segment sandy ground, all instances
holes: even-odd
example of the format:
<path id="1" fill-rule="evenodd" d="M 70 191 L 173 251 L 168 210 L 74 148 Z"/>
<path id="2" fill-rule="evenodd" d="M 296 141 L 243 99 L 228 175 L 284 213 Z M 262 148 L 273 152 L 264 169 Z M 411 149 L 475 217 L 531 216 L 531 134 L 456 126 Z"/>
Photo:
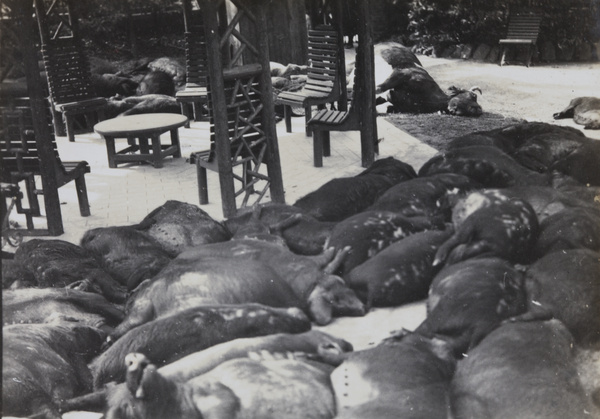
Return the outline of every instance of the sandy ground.
<path id="1" fill-rule="evenodd" d="M 579 63 L 539 64 L 528 68 L 523 65 L 506 65 L 501 67 L 497 64 L 484 63 L 452 59 L 441 59 L 424 56 L 418 56 L 423 65 L 444 91 L 452 85 L 463 88 L 480 87 L 483 93 L 478 99 L 484 111 L 481 118 L 454 117 L 449 115 L 429 114 L 418 115 L 400 114 L 386 116 L 392 123 L 430 145 L 441 150 L 446 140 L 472 131 L 492 129 L 522 120 L 538 121 L 583 128 L 570 120 L 554 120 L 552 115 L 566 107 L 571 99 L 580 96 L 593 96 L 600 97 L 600 63 Z M 585 130 L 589 137 L 600 139 L 600 130 Z"/>

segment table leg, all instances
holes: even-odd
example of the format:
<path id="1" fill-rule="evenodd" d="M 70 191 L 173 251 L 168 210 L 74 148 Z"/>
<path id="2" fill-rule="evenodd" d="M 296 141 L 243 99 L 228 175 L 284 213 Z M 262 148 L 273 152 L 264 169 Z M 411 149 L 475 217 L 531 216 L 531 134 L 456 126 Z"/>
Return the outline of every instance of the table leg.
<path id="1" fill-rule="evenodd" d="M 170 130 L 171 138 L 171 144 L 176 146 L 177 150 L 172 156 L 178 158 L 182 156 L 181 154 L 181 150 L 178 132 L 178 128 L 177 128 Z"/>
<path id="2" fill-rule="evenodd" d="M 145 155 L 143 154 L 147 155 L 150 154 L 150 149 L 148 139 L 147 137 L 139 137 L 138 140 L 139 142 L 140 154 Z M 154 143 L 154 138 L 152 138 L 152 142 Z"/>
<path id="3" fill-rule="evenodd" d="M 117 166 L 115 159 L 116 152 L 115 149 L 115 137 L 105 136 L 104 137 L 106 143 L 107 151 L 108 163 L 110 168 L 116 168 Z"/>
<path id="4" fill-rule="evenodd" d="M 151 159 L 155 168 L 159 168 L 163 167 L 161 153 L 162 151 L 160 139 L 160 134 L 153 134 L 151 137 L 153 154 L 151 157 Z"/>

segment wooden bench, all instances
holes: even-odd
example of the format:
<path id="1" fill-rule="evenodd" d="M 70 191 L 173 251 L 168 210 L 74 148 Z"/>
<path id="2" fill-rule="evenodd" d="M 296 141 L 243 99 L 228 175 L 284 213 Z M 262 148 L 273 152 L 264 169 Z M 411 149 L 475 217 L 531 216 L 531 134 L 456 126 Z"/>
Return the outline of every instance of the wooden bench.
<path id="1" fill-rule="evenodd" d="M 522 12 L 513 14 L 509 18 L 507 35 L 505 39 L 500 39 L 499 42 L 502 47 L 500 66 L 504 66 L 506 55 L 508 45 L 527 46 L 527 51 L 526 67 L 529 67 L 533 53 L 533 48 L 535 47 L 539 33 L 542 17 L 539 13 L 533 12 Z"/>
<path id="2" fill-rule="evenodd" d="M 98 98 L 91 82 L 91 73 L 88 59 L 82 45 L 74 38 L 57 38 L 42 46 L 42 52 L 48 83 L 51 101 L 53 109 L 55 131 L 57 135 L 63 134 L 63 126 L 59 118 L 61 114 L 69 141 L 74 141 L 76 119 L 80 114 L 85 117 L 85 128 L 91 131 L 93 124 L 99 120 L 104 119 L 104 109 L 107 105 L 107 99 L 99 96 Z M 92 118 L 93 114 L 97 118 Z"/>
<path id="3" fill-rule="evenodd" d="M 340 66 L 343 58 L 340 53 L 341 36 L 330 25 L 322 25 L 317 29 L 308 31 L 308 57 L 309 63 L 307 71 L 307 80 L 305 86 L 300 90 L 293 92 L 282 92 L 276 97 L 275 105 L 284 105 L 284 115 L 287 132 L 291 132 L 291 125 L 292 107 L 301 107 L 305 109 L 306 133 L 310 136 L 310 131 L 308 123 L 312 116 L 312 106 L 323 108 L 325 104 L 337 101 L 343 96 L 341 84 L 345 82 L 345 66 Z M 345 103 L 339 107 L 346 109 Z"/>
<path id="4" fill-rule="evenodd" d="M 184 89 L 177 92 L 175 96 L 177 101 L 180 103 L 182 113 L 190 120 L 201 121 L 203 106 L 207 104 L 208 100 L 207 82 L 207 60 L 206 43 L 203 26 L 197 25 L 190 28 L 191 30 L 184 34 L 186 48 L 185 52 L 186 58 L 186 84 Z"/>
<path id="5" fill-rule="evenodd" d="M 90 173 L 90 165 L 85 161 L 62 161 L 59 155 L 54 136 L 52 135 L 52 144 L 53 154 L 47 158 L 38 152 L 38 146 L 33 127 L 31 110 L 28 105 L 18 105 L 11 108 L 1 108 L 2 117 L 0 154 L 2 159 L 2 182 L 17 184 L 24 182 L 29 209 L 17 206 L 17 212 L 27 215 L 27 228 L 34 234 L 45 234 L 40 231 L 34 231 L 34 227 L 28 216 L 41 216 L 39 201 L 36 196 L 44 194 L 44 190 L 38 187 L 36 183 L 36 178 L 42 175 L 41 164 L 48 164 L 52 166 L 58 188 L 59 188 L 74 180 L 79 204 L 80 213 L 83 217 L 91 215 L 84 174 Z M 45 216 L 52 217 L 51 213 Z"/>

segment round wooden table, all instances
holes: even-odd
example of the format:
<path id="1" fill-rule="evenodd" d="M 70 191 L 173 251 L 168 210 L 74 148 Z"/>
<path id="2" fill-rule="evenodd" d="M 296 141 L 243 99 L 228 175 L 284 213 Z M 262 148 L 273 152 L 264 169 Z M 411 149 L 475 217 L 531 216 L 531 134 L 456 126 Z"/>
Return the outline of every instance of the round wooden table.
<path id="1" fill-rule="evenodd" d="M 168 156 L 181 157 L 181 151 L 178 133 L 178 128 L 186 124 L 189 120 L 186 116 L 170 113 L 151 113 L 119 117 L 103 121 L 94 126 L 94 131 L 101 135 L 106 143 L 109 167 L 116 168 L 118 163 L 141 162 L 147 162 L 158 168 L 163 166 L 162 160 Z M 116 152 L 115 143 L 115 138 L 126 138 L 129 146 Z M 160 135 L 168 131 L 171 135 L 171 144 L 161 144 Z"/>

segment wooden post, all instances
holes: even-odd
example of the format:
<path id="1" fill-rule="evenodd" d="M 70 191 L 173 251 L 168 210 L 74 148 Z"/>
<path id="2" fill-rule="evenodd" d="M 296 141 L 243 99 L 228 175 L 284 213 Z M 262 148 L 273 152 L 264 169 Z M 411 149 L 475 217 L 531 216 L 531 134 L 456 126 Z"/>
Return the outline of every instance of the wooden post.
<path id="1" fill-rule="evenodd" d="M 264 108 L 263 112 L 269 115 L 274 115 L 274 109 L 273 94 L 270 73 L 268 70 L 270 68 L 268 26 L 266 19 L 266 1 L 262 0 L 259 6 L 257 30 L 258 28 L 258 47 L 260 52 L 259 61 L 263 69 L 260 82 L 262 93 L 262 101 Z M 263 122 L 267 136 L 267 170 L 270 180 L 271 201 L 278 203 L 285 203 L 284 191 L 282 177 L 278 145 L 277 133 L 275 123 L 275 119 L 270 117 L 264 117 Z"/>
<path id="2" fill-rule="evenodd" d="M 223 76 L 223 69 L 219 39 L 220 39 L 218 22 L 216 18 L 218 14 L 217 3 L 213 0 L 201 0 L 201 6 L 207 38 L 207 51 L 210 86 L 209 93 L 213 115 L 227 115 L 227 109 Z M 219 169 L 219 175 L 223 213 L 226 218 L 233 216 L 236 212 L 235 192 L 231 162 L 231 153 L 228 133 L 227 118 L 214 117 L 215 150 Z"/>
<path id="3" fill-rule="evenodd" d="M 48 230 L 50 235 L 60 235 L 64 233 L 58 190 L 57 179 L 54 166 L 55 152 L 52 146 L 51 133 L 47 121 L 48 103 L 43 94 L 43 84 L 38 67 L 37 53 L 35 49 L 34 24 L 32 17 L 33 9 L 31 2 L 23 1 L 14 2 L 15 7 L 20 7 L 18 14 L 22 21 L 23 27 L 20 39 L 24 65 L 25 69 L 34 129 L 37 146 L 40 157 L 40 164 L 41 176 Z M 35 0 L 36 10 L 43 10 L 42 0 Z"/>
<path id="4" fill-rule="evenodd" d="M 373 41 L 370 17 L 370 6 L 371 0 L 362 0 L 358 2 L 360 6 L 360 15 L 359 25 L 357 59 L 362 59 L 361 77 L 363 81 L 362 85 L 363 89 L 363 100 L 359 103 L 361 119 L 361 144 L 362 166 L 367 168 L 374 160 L 374 154 L 378 151 L 377 140 L 378 142 L 377 125 L 377 113 L 375 103 L 375 89 L 374 82 L 375 78 Z"/>

